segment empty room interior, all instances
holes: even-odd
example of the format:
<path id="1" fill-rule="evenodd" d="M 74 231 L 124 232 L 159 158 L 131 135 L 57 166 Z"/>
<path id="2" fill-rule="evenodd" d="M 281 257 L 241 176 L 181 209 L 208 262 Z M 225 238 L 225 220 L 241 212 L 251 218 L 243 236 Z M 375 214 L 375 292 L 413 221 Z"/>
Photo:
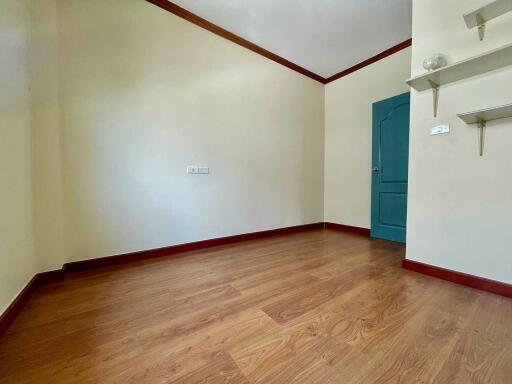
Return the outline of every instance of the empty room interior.
<path id="1" fill-rule="evenodd" d="M 512 384 L 512 59 L 512 0 L 0 0 L 0 384 L 279 384 L 372 384 L 379 383 Z"/>

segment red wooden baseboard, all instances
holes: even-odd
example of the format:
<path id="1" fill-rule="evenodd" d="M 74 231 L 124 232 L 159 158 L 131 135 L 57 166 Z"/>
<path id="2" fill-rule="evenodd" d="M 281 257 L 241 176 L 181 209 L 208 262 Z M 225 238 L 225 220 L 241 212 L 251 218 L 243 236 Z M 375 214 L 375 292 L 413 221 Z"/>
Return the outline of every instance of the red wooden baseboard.
<path id="1" fill-rule="evenodd" d="M 339 231 L 353 233 L 366 236 L 370 236 L 370 230 L 368 229 L 338 224 L 318 222 L 320 223 L 315 223 L 255 232 L 231 236 L 212 239 L 167 247 L 99 258 L 68 263 L 64 264 L 63 269 L 46 272 L 36 274 L 13 302 L 0 317 L 0 336 L 4 333 L 30 297 L 33 292 L 38 286 L 49 283 L 60 281 L 65 279 L 66 274 L 122 264 L 129 262 L 148 259 L 165 256 L 171 256 L 181 254 L 185 252 L 261 238 L 279 235 L 295 233 L 310 230 L 327 228 Z"/>
<path id="2" fill-rule="evenodd" d="M 22 291 L 18 295 L 15 299 L 0 317 L 0 337 L 6 331 L 28 300 L 36 288 L 37 286 L 37 275 L 30 280 Z"/>
<path id="3" fill-rule="evenodd" d="M 480 277 L 435 266 L 406 259 L 402 261 L 402 267 L 406 269 L 445 280 L 462 285 L 485 291 L 512 298 L 512 285 L 505 283 Z"/>
<path id="4" fill-rule="evenodd" d="M 327 222 L 325 222 L 325 229 L 338 230 L 336 231 L 347 232 L 357 234 L 369 237 L 370 235 L 371 230 L 367 228 L 358 227 L 339 224 Z"/>
<path id="5" fill-rule="evenodd" d="M 38 286 L 44 284 L 61 280 L 65 278 L 64 272 L 61 268 L 60 270 L 50 271 L 36 274 L 27 284 L 23 290 L 18 295 L 8 308 L 0 316 L 0 336 L 5 333 L 5 332 L 23 307 L 29 299 L 32 294 Z"/>
<path id="6" fill-rule="evenodd" d="M 316 223 L 255 232 L 225 237 L 217 238 L 201 241 L 148 250 L 141 251 L 118 255 L 104 257 L 74 262 L 66 263 L 64 266 L 65 273 L 70 273 L 116 265 L 138 260 L 142 260 L 165 256 L 169 256 L 200 249 L 229 244 L 271 236 L 300 232 L 313 229 L 320 229 L 324 227 L 324 223 Z"/>
<path id="7" fill-rule="evenodd" d="M 5 332 L 38 286 L 49 283 L 60 281 L 65 279 L 65 274 L 121 264 L 133 261 L 165 256 L 171 256 L 186 252 L 205 248 L 278 235 L 296 233 L 309 230 L 324 228 L 324 222 L 315 223 L 282 228 L 249 233 L 201 241 L 161 248 L 105 257 L 68 263 L 64 264 L 63 269 L 39 273 L 35 275 L 0 317 L 0 336 Z"/>
<path id="8" fill-rule="evenodd" d="M 64 280 L 65 276 L 64 268 L 60 268 L 62 269 L 50 271 L 38 273 L 36 276 L 37 278 L 37 285 L 42 285 L 60 281 Z"/>

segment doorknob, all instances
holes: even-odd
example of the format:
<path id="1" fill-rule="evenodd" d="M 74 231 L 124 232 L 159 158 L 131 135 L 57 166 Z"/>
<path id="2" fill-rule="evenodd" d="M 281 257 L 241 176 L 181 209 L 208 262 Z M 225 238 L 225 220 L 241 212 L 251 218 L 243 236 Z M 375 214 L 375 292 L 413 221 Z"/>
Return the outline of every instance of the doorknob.
<path id="1" fill-rule="evenodd" d="M 372 173 L 379 173 L 380 170 L 379 167 L 373 167 L 372 169 Z"/>

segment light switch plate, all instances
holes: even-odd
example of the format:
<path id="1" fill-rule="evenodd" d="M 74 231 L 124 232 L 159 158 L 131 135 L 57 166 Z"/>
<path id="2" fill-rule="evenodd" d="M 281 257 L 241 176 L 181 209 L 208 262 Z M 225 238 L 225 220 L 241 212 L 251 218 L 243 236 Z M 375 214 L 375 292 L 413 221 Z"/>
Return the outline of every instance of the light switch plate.
<path id="1" fill-rule="evenodd" d="M 187 166 L 187 171 L 186 169 L 187 174 L 197 174 L 198 172 L 198 167 L 196 166 Z"/>
<path id="2" fill-rule="evenodd" d="M 431 128 L 430 131 L 430 135 L 434 135 L 443 134 L 449 133 L 450 129 L 450 128 L 449 124 L 443 124 L 441 125 L 437 125 Z"/>
<path id="3" fill-rule="evenodd" d="M 186 174 L 209 174 L 210 172 L 209 167 L 197 166 L 195 166 L 191 165 L 193 166 L 187 166 L 186 172 L 188 173 Z"/>

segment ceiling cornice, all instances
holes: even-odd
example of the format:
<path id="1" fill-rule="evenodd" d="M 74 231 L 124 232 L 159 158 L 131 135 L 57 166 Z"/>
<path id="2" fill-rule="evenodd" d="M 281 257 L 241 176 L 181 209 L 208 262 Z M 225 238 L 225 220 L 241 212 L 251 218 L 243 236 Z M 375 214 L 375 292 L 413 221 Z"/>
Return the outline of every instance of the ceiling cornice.
<path id="1" fill-rule="evenodd" d="M 146 1 L 213 33 L 239 45 L 282 65 L 312 79 L 324 84 L 329 83 L 358 70 L 378 61 L 412 45 L 412 39 L 408 39 L 378 54 L 359 63 L 336 74 L 326 78 L 315 73 L 265 49 L 221 27 L 216 25 L 205 19 L 187 10 L 168 0 L 146 0 Z"/>
<path id="2" fill-rule="evenodd" d="M 261 47 L 218 26 L 181 7 L 167 0 L 145 0 L 180 17 L 193 23 L 194 24 L 244 47 L 269 59 L 287 67 L 304 75 L 322 83 L 326 80 L 323 77 L 312 72 Z"/>
<path id="3" fill-rule="evenodd" d="M 324 80 L 324 84 L 329 83 L 356 71 L 376 62 L 384 58 L 402 50 L 412 45 L 412 37 L 378 54 L 355 65 L 329 77 Z"/>

